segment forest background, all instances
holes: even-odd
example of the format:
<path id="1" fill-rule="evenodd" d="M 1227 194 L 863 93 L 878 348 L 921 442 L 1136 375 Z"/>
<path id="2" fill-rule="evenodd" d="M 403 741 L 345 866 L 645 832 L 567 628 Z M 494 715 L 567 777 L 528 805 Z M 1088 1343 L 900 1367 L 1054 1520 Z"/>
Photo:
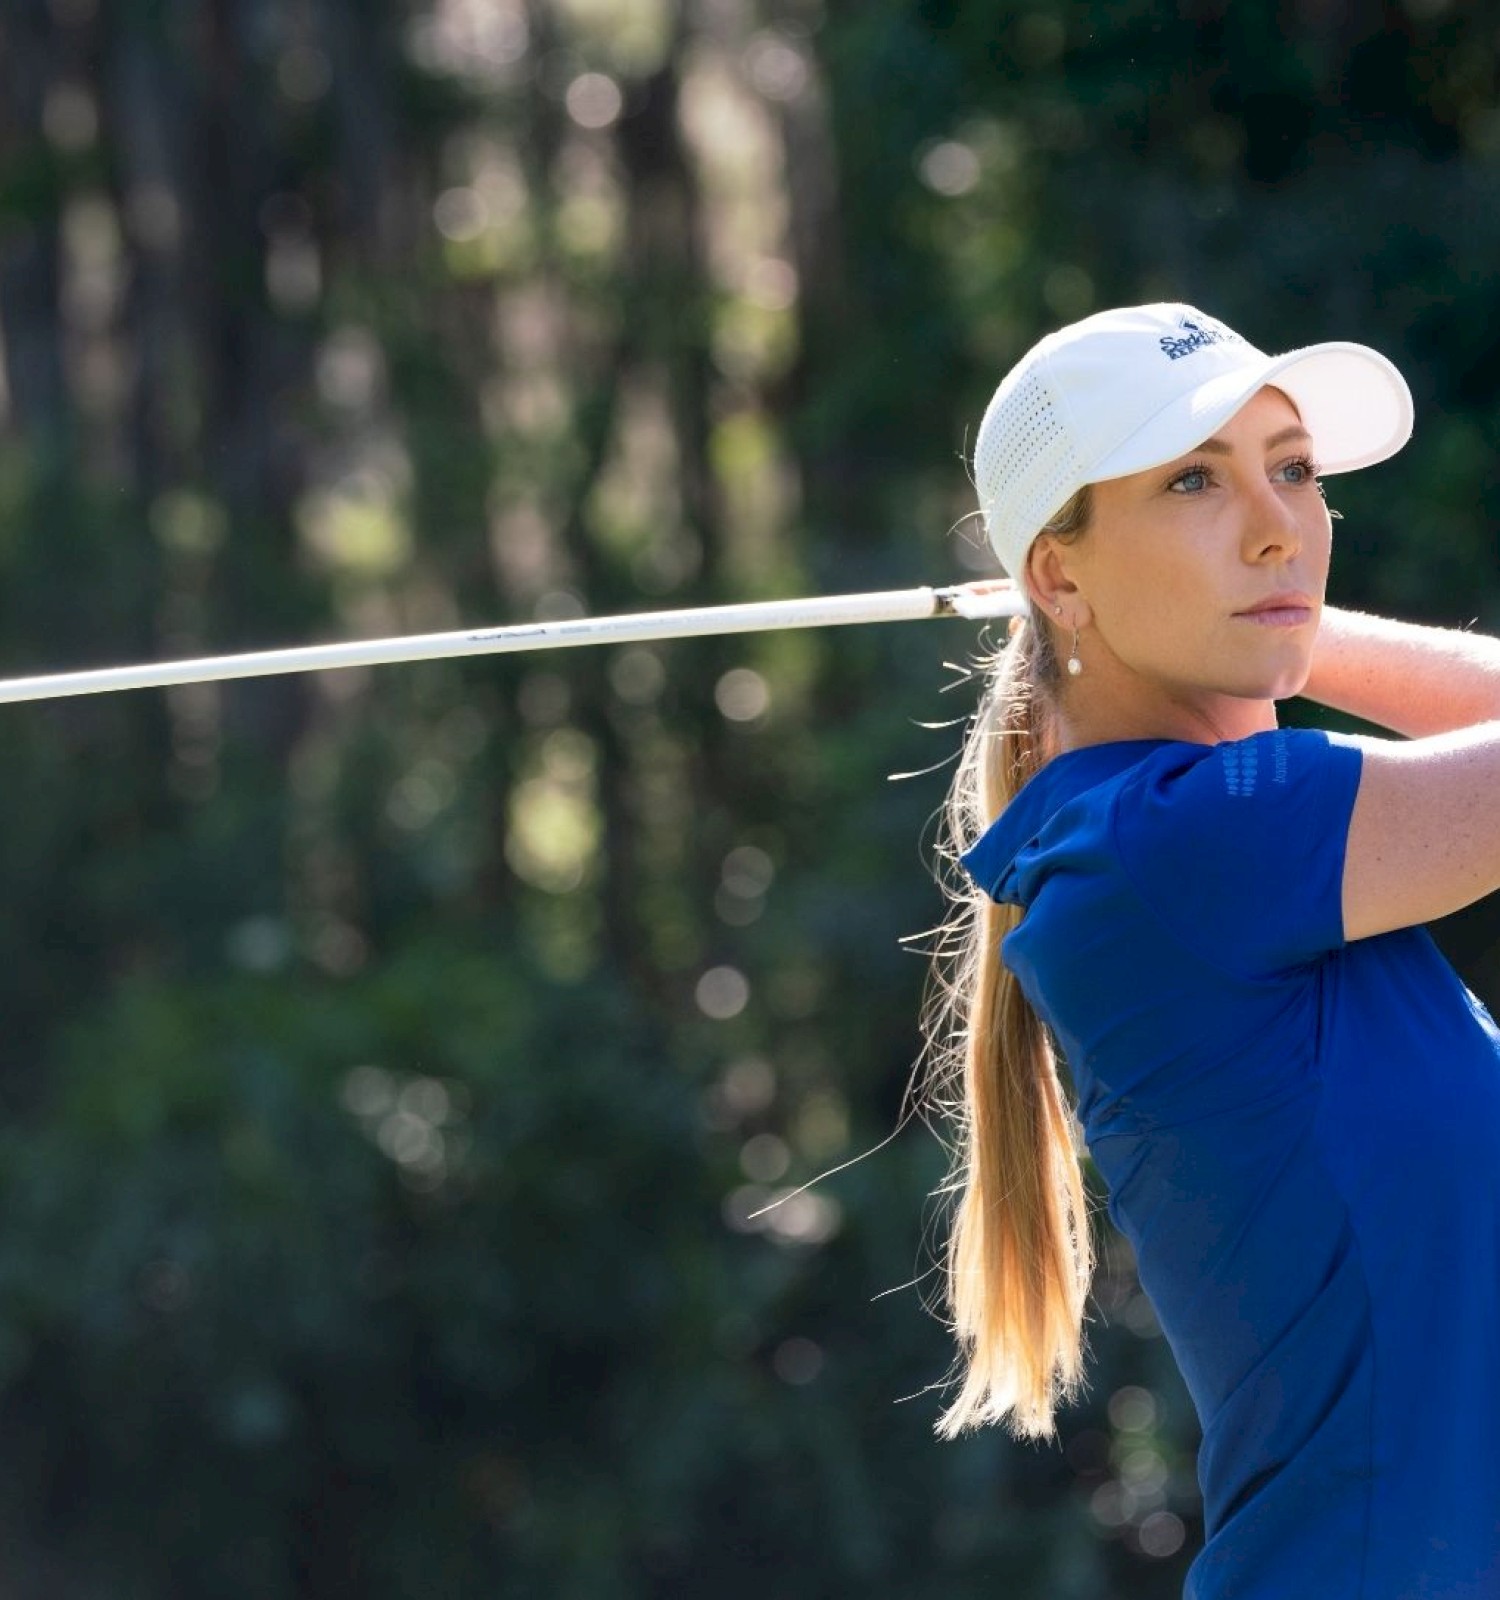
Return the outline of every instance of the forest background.
<path id="1" fill-rule="evenodd" d="M 1174 1597 L 1201 1536 L 1192 1412 L 1120 1243 L 1104 1235 L 1090 1392 L 1049 1447 L 931 1436 L 952 1347 L 934 1314 L 943 1146 L 906 1107 L 936 889 L 933 828 L 985 638 L 951 621 L 409 666 L 0 709 L 0 1588 L 18 1600 L 813 1597 Z M 997 377 L 1046 328 L 1112 303 L 1183 297 L 1273 350 L 1332 336 L 1372 342 L 1404 367 L 1419 406 L 1415 442 L 1391 464 L 1336 481 L 1335 603 L 1498 630 L 1500 15 L 1494 5 L 883 0 L 5 0 L 0 7 L 0 669 L 7 674 L 505 621 L 944 582 L 991 572 L 961 456 Z M 1500 908 L 1488 904 L 1436 931 L 1481 997 L 1500 997 Z M 862 1156 L 770 1212 L 765 1203 Z"/>

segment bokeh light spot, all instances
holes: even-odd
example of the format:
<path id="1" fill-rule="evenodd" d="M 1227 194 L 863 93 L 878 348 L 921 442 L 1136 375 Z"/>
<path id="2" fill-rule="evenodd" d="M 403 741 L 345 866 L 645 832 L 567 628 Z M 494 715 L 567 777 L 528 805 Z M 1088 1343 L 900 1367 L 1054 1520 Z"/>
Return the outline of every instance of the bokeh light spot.
<path id="1" fill-rule="evenodd" d="M 769 686 L 761 674 L 749 668 L 734 668 L 723 674 L 715 685 L 715 701 L 720 711 L 728 720 L 742 723 L 756 721 L 768 711 L 771 699 Z"/>
<path id="2" fill-rule="evenodd" d="M 1148 1389 L 1134 1385 L 1126 1385 L 1115 1391 L 1108 1402 L 1108 1414 L 1113 1427 L 1125 1432 L 1141 1432 L 1149 1430 L 1155 1423 L 1157 1416 L 1157 1405 L 1155 1397 Z"/>
<path id="3" fill-rule="evenodd" d="M 1181 1519 L 1171 1512 L 1157 1510 L 1145 1518 L 1137 1532 L 1141 1548 L 1144 1553 L 1155 1558 L 1164 1558 L 1175 1554 L 1182 1546 L 1185 1540 L 1185 1527 Z"/>
<path id="4" fill-rule="evenodd" d="M 740 1152 L 740 1165 L 746 1176 L 753 1181 L 764 1183 L 774 1182 L 784 1176 L 790 1164 L 791 1152 L 785 1141 L 772 1133 L 760 1133 L 747 1140 Z"/>
<path id="5" fill-rule="evenodd" d="M 1140 1338 L 1153 1340 L 1161 1337 L 1161 1328 L 1153 1307 L 1144 1292 L 1137 1292 L 1127 1302 L 1122 1313 L 1122 1319 L 1133 1334 Z"/>
<path id="6" fill-rule="evenodd" d="M 364 1064 L 352 1068 L 345 1077 L 342 1090 L 342 1098 L 346 1108 L 360 1118 L 378 1118 L 394 1107 L 396 1092 L 392 1076 L 387 1070 L 375 1065 Z"/>
<path id="7" fill-rule="evenodd" d="M 775 1101 L 776 1079 L 774 1069 L 762 1056 L 739 1057 L 726 1068 L 719 1087 L 722 1097 L 731 1110 L 742 1117 L 766 1110 Z"/>
<path id="8" fill-rule="evenodd" d="M 665 686 L 666 671 L 658 655 L 646 647 L 631 647 L 621 651 L 610 664 L 609 675 L 611 686 L 618 697 L 629 704 L 643 706 L 655 702 Z"/>
<path id="9" fill-rule="evenodd" d="M 748 46 L 745 55 L 745 64 L 750 80 L 756 89 L 768 99 L 783 102 L 790 102 L 800 98 L 807 88 L 810 75 L 808 63 L 802 52 L 785 37 L 775 32 L 767 31 L 756 36 Z"/>
<path id="10" fill-rule="evenodd" d="M 765 851 L 755 846 L 744 845 L 734 848 L 725 855 L 721 871 L 723 885 L 732 894 L 745 898 L 754 898 L 765 894 L 773 881 L 775 869 L 770 857 Z"/>
<path id="11" fill-rule="evenodd" d="M 1104 1528 L 1119 1529 L 1130 1521 L 1135 1509 L 1135 1501 L 1132 1492 L 1125 1486 L 1114 1480 L 1110 1480 L 1097 1488 L 1090 1497 L 1089 1503 L 1091 1514 Z"/>
<path id="12" fill-rule="evenodd" d="M 800 1336 L 795 1336 L 782 1342 L 775 1351 L 772 1359 L 773 1369 L 782 1381 L 794 1386 L 801 1386 L 814 1382 L 824 1367 L 824 1356 L 822 1350 L 813 1340 Z"/>
<path id="13" fill-rule="evenodd" d="M 707 1016 L 715 1020 L 728 1020 L 742 1012 L 749 1001 L 750 985 L 744 974 L 732 966 L 720 965 L 711 968 L 700 977 L 695 989 L 695 1000 L 700 1010 Z"/>
<path id="14" fill-rule="evenodd" d="M 949 140 L 930 145 L 919 158 L 918 171 L 924 183 L 937 193 L 950 197 L 956 197 L 971 191 L 978 183 L 981 171 L 979 159 L 973 149 L 964 143 Z"/>
<path id="15" fill-rule="evenodd" d="M 488 221 L 487 209 L 481 195 L 473 188 L 459 186 L 447 189 L 438 196 L 433 206 L 434 224 L 443 237 L 455 243 L 467 243 L 477 238 L 485 231 Z"/>
<path id="16" fill-rule="evenodd" d="M 591 130 L 600 130 L 613 124 L 619 117 L 623 108 L 623 97 L 618 84 L 606 74 L 595 72 L 585 72 L 574 79 L 566 91 L 565 102 L 568 113 L 579 126 Z"/>

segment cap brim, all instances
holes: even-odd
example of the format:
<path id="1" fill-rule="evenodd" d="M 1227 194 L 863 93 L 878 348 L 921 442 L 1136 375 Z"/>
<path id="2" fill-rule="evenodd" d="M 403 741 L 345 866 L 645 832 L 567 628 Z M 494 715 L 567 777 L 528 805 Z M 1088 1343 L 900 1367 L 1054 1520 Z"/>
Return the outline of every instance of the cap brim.
<path id="1" fill-rule="evenodd" d="M 1208 380 L 1158 413 L 1101 461 L 1090 476 L 1103 481 L 1169 462 L 1207 440 L 1261 388 L 1272 384 L 1288 394 L 1313 438 L 1313 452 L 1322 473 L 1348 472 L 1387 459 L 1404 445 L 1413 431 L 1413 405 L 1409 389 L 1395 365 L 1372 349 L 1355 343 L 1327 342 L 1271 357 Z"/>

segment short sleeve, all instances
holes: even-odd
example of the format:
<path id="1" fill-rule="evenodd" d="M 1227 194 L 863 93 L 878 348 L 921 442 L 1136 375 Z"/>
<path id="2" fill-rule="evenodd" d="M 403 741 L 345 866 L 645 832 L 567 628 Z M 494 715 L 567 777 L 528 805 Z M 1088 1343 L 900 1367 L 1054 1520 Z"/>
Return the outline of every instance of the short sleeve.
<path id="1" fill-rule="evenodd" d="M 1203 958 L 1238 977 L 1263 978 L 1312 961 L 1343 945 L 1342 886 L 1348 827 L 1360 780 L 1362 753 L 1354 740 L 1319 730 L 1279 729 L 1220 743 L 1187 766 L 1156 767 L 1122 790 L 1114 822 L 1120 858 L 1136 889 L 1178 939 Z"/>

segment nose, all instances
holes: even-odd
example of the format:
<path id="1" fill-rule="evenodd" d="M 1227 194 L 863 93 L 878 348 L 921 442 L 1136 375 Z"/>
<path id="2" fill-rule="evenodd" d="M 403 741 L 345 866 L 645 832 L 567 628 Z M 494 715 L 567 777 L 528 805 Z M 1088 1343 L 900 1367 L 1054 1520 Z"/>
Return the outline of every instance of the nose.
<path id="1" fill-rule="evenodd" d="M 1246 559 L 1257 562 L 1284 562 L 1293 559 L 1302 549 L 1303 536 L 1295 508 L 1289 504 L 1274 484 L 1259 476 L 1250 486 L 1244 512 L 1242 542 Z"/>

